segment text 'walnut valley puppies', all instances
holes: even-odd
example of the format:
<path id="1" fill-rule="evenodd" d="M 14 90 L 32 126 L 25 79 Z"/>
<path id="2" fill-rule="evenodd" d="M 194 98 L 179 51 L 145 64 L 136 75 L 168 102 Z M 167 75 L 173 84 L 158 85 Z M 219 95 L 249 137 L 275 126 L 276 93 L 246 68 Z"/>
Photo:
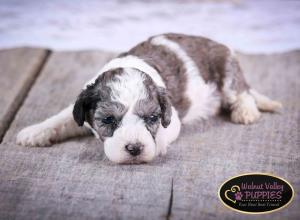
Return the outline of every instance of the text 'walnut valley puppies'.
<path id="1" fill-rule="evenodd" d="M 119 163 L 130 163 L 149 162 L 156 156 L 160 154 L 166 154 L 167 148 L 179 135 L 181 123 L 190 123 L 200 119 L 205 119 L 218 113 L 221 107 L 228 108 L 231 113 L 231 120 L 236 123 L 248 124 L 256 121 L 260 116 L 259 110 L 272 112 L 281 107 L 280 103 L 271 100 L 252 89 L 246 82 L 238 62 L 233 52 L 223 45 L 206 38 L 179 34 L 166 34 L 152 37 L 107 63 L 94 78 L 86 84 L 75 103 L 56 115 L 38 124 L 23 129 L 17 136 L 17 143 L 26 146 L 43 146 L 72 137 L 87 134 L 91 129 L 95 136 L 104 142 L 104 152 L 110 160 Z"/>

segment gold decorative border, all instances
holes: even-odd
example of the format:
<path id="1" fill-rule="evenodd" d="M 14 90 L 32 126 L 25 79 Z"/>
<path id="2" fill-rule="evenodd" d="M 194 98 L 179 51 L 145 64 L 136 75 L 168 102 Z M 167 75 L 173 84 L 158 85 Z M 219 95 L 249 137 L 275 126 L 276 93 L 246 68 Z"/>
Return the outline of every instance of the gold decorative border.
<path id="1" fill-rule="evenodd" d="M 252 173 L 246 173 L 235 176 L 232 177 L 223 182 L 219 188 L 218 193 L 219 200 L 223 203 L 224 206 L 237 212 L 245 214 L 254 214 L 252 215 L 261 214 L 266 214 L 281 210 L 282 209 L 286 207 L 293 201 L 295 194 L 295 192 L 291 184 L 286 180 L 285 179 L 269 173 L 263 173 L 259 172 L 255 173 L 254 172 Z M 225 203 L 222 199 L 220 195 L 220 193 L 222 186 L 230 180 L 231 180 L 238 177 L 244 176 L 248 176 L 249 175 L 261 175 L 274 177 L 283 181 L 289 185 L 292 190 L 292 196 L 288 202 L 283 206 L 275 209 L 273 210 L 262 212 L 254 212 L 242 211 L 231 207 Z"/>

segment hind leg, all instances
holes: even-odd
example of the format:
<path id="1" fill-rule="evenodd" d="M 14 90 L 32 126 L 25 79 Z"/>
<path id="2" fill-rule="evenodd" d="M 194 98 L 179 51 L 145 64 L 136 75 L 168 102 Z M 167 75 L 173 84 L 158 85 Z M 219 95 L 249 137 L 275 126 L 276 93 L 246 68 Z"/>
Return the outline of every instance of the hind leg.
<path id="1" fill-rule="evenodd" d="M 273 112 L 281 108 L 281 103 L 274 101 L 250 88 L 245 79 L 242 71 L 236 58 L 232 55 L 230 55 L 227 60 L 225 67 L 225 77 L 222 89 L 222 102 L 223 106 L 228 107 L 231 112 L 231 120 L 235 123 L 248 124 L 252 123 L 256 121 L 260 118 L 260 114 L 259 110 Z"/>
<path id="2" fill-rule="evenodd" d="M 237 60 L 234 55 L 231 54 L 227 59 L 225 66 L 225 77 L 223 82 L 222 93 L 222 103 L 223 107 L 225 107 L 230 110 L 231 116 L 231 121 L 235 123 L 248 124 L 252 123 L 256 121 L 260 118 L 260 113 L 254 98 L 249 92 L 250 88 L 246 82 L 241 69 Z"/>
<path id="3" fill-rule="evenodd" d="M 271 99 L 263 95 L 252 89 L 250 89 L 249 92 L 252 95 L 256 102 L 258 109 L 262 111 L 269 112 L 274 112 L 282 108 L 282 104 L 280 102 L 271 100 Z"/>

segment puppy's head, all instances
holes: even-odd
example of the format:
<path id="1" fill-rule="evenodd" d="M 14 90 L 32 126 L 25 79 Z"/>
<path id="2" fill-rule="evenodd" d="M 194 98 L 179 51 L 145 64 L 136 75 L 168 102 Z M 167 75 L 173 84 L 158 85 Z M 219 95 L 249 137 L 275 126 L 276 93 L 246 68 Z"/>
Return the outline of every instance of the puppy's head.
<path id="1" fill-rule="evenodd" d="M 155 139 L 159 126 L 167 127 L 170 123 L 171 117 L 171 104 L 165 89 L 156 85 L 148 75 L 136 69 L 130 68 L 118 68 L 102 73 L 94 83 L 88 86 L 80 93 L 74 106 L 73 115 L 75 120 L 79 126 L 83 125 L 85 121 L 97 132 L 100 138 L 104 143 L 104 152 L 111 161 L 119 163 L 136 163 L 152 161 L 156 154 L 156 144 Z"/>

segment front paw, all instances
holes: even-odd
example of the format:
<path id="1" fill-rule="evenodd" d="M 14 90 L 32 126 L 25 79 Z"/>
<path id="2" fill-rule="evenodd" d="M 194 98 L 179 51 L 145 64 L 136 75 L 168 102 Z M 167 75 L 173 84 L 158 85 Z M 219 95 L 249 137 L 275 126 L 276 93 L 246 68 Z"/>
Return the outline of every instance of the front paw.
<path id="1" fill-rule="evenodd" d="M 51 145 L 55 140 L 56 133 L 54 129 L 47 127 L 44 126 L 40 124 L 36 124 L 38 125 L 33 125 L 25 128 L 20 131 L 17 136 L 16 140 L 17 144 L 24 146 L 42 147 L 45 146 Z"/>

